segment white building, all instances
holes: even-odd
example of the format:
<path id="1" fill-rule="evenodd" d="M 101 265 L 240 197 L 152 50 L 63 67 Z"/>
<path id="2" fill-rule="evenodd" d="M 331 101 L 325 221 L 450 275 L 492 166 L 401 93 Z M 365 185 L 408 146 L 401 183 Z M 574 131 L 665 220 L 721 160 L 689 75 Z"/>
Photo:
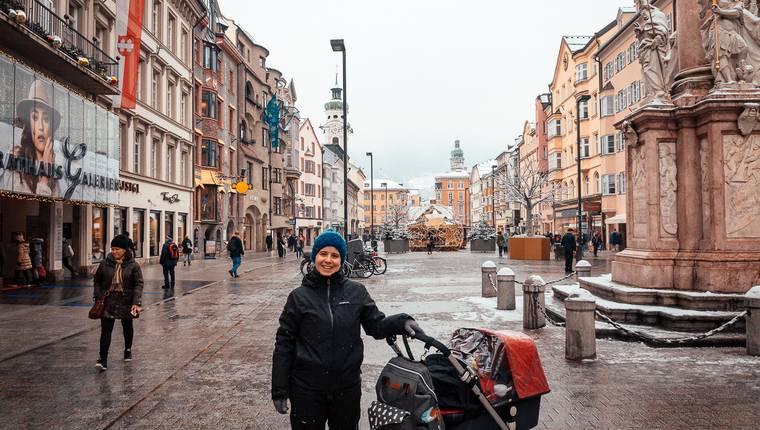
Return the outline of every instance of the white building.
<path id="1" fill-rule="evenodd" d="M 325 149 L 323 157 L 323 180 L 324 204 L 323 219 L 325 228 L 331 228 L 342 233 L 346 225 L 344 218 L 344 165 L 343 160 L 344 154 L 343 123 L 343 111 L 342 88 L 337 87 L 337 76 L 336 79 L 336 86 L 331 89 L 332 99 L 325 104 L 325 110 L 326 122 L 320 127 L 325 135 Z M 353 132 L 348 125 L 349 133 Z"/>
<path id="2" fill-rule="evenodd" d="M 497 164 L 496 160 L 489 160 L 484 162 L 476 164 L 471 170 L 470 177 L 471 221 L 474 225 L 483 222 L 490 224 L 493 222 L 493 183 L 492 166 Z"/>

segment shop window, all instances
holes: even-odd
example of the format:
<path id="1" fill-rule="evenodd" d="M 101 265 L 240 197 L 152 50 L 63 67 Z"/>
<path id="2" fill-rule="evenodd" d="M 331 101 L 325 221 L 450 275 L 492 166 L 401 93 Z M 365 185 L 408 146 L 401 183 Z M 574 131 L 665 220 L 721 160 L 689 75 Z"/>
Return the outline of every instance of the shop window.
<path id="1" fill-rule="evenodd" d="M 164 237 L 171 236 L 177 243 L 181 242 L 181 238 L 180 240 L 178 235 L 176 238 L 174 235 L 174 220 L 175 214 L 170 212 L 166 212 L 165 214 L 164 233 Z"/>
<path id="2" fill-rule="evenodd" d="M 107 230 L 107 208 L 92 207 L 92 258 L 94 262 L 100 261 L 104 260 L 107 254 L 106 242 Z"/>
<path id="3" fill-rule="evenodd" d="M 149 256 L 153 257 L 155 256 L 159 256 L 160 249 L 162 241 L 160 240 L 159 233 L 160 223 L 161 219 L 160 212 L 156 211 L 150 211 L 149 216 Z"/>
<path id="4" fill-rule="evenodd" d="M 133 209 L 132 224 L 132 230 L 131 239 L 133 240 L 135 247 L 135 258 L 143 258 L 143 245 L 145 238 L 145 210 L 139 209 Z"/>
<path id="5" fill-rule="evenodd" d="M 187 234 L 187 214 L 181 213 L 177 215 L 177 238 L 174 240 L 179 243 L 184 239 Z"/>
<path id="6" fill-rule="evenodd" d="M 205 188 L 200 189 L 200 214 L 201 220 L 208 221 L 214 221 L 218 219 L 217 214 L 217 186 L 205 185 Z"/>

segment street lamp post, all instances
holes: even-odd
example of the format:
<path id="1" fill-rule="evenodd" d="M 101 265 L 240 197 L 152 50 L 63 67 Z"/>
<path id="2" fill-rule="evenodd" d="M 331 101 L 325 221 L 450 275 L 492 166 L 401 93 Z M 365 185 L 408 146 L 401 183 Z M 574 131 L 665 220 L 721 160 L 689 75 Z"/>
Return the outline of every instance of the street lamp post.
<path id="1" fill-rule="evenodd" d="M 343 84 L 343 159 L 344 168 L 343 170 L 344 190 L 343 196 L 344 210 L 344 227 L 343 232 L 344 238 L 347 238 L 348 225 L 348 221 L 347 176 L 348 165 L 347 146 L 347 109 L 346 66 L 346 51 L 345 44 L 343 39 L 332 39 L 330 42 L 333 52 L 342 52 L 342 70 L 343 74 L 342 78 Z"/>
<path id="2" fill-rule="evenodd" d="M 370 157 L 370 161 L 371 165 L 370 170 L 370 187 L 371 191 L 370 196 L 370 205 L 371 221 L 371 225 L 370 240 L 374 240 L 374 197 L 374 190 L 373 167 L 373 152 L 367 152 L 366 155 Z"/>
<path id="3" fill-rule="evenodd" d="M 577 171 L 578 213 L 578 220 L 577 224 L 578 232 L 578 254 L 577 261 L 583 258 L 583 249 L 581 245 L 581 241 L 583 236 L 582 219 L 581 170 L 581 134 L 580 130 L 581 120 L 580 107 L 581 103 L 586 103 L 590 100 L 590 96 L 587 94 L 579 96 L 576 100 L 576 133 L 577 165 Z"/>
<path id="4" fill-rule="evenodd" d="M 495 182 L 495 169 L 497 168 L 496 164 L 491 166 L 492 170 L 492 224 L 494 229 L 496 229 L 495 210 L 495 197 L 496 193 Z"/>

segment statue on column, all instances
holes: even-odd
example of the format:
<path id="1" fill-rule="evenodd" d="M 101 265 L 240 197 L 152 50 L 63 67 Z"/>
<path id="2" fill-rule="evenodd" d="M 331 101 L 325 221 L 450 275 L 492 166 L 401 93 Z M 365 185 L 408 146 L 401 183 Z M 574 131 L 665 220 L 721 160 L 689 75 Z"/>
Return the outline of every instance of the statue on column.
<path id="1" fill-rule="evenodd" d="M 760 20 L 757 16 L 758 10 L 757 0 L 751 0 L 745 8 L 745 1 L 729 0 L 700 0 L 702 8 L 700 15 L 705 20 L 701 30 L 706 57 L 711 63 L 713 75 L 717 86 L 740 83 L 751 83 L 757 85 L 760 79 L 760 43 Z"/>
<path id="2" fill-rule="evenodd" d="M 669 18 L 660 9 L 652 5 L 649 0 L 640 0 L 639 5 L 640 20 L 634 24 L 634 30 L 637 36 L 637 45 L 643 80 L 645 85 L 646 96 L 653 95 L 655 100 L 664 102 L 669 92 L 672 55 Z"/>

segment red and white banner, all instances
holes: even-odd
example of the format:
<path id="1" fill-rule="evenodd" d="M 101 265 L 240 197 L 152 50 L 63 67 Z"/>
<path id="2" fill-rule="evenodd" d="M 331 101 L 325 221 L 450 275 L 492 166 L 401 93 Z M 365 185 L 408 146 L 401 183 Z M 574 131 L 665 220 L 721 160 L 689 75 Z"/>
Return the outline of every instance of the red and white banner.
<path id="1" fill-rule="evenodd" d="M 113 97 L 113 108 L 131 109 L 135 107 L 139 68 L 139 56 L 142 31 L 143 9 L 144 0 L 116 0 L 116 46 L 119 57 L 119 79 L 118 86 L 120 94 Z"/>

